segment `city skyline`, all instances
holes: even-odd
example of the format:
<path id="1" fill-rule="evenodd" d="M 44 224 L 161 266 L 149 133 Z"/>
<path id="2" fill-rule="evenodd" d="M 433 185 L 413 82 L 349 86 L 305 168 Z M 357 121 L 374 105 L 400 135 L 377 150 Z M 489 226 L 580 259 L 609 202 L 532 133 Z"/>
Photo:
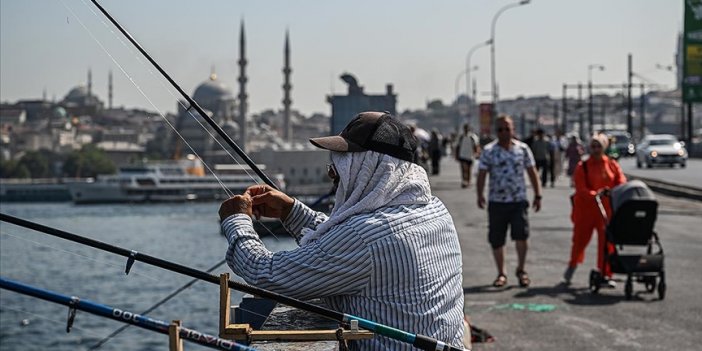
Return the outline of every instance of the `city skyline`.
<path id="1" fill-rule="evenodd" d="M 245 20 L 247 36 L 249 112 L 256 113 L 265 109 L 282 109 L 283 51 L 286 30 L 290 31 L 293 108 L 307 114 L 318 112 L 329 114 L 331 108 L 325 101 L 326 95 L 344 92 L 346 87 L 337 77 L 346 72 L 355 75 L 368 93 L 380 93 L 389 82 L 398 94 L 398 110 L 425 108 L 426 101 L 436 99 L 451 103 L 455 97 L 455 78 L 465 67 L 465 55 L 472 46 L 489 38 L 490 22 L 495 12 L 510 1 L 451 1 L 436 5 L 414 2 L 389 1 L 377 4 L 365 0 L 353 5 L 322 2 L 289 3 L 280 1 L 266 2 L 212 2 L 205 6 L 183 1 L 146 3 L 106 1 L 101 2 L 134 36 L 189 94 L 208 77 L 213 65 L 220 80 L 236 93 L 239 20 Z M 626 53 L 634 54 L 634 71 L 653 82 L 674 88 L 674 74 L 656 68 L 656 64 L 673 65 L 678 33 L 682 22 L 682 2 L 676 7 L 669 1 L 591 1 L 586 4 L 571 1 L 535 0 L 530 4 L 507 12 L 500 17 L 496 35 L 497 79 L 502 99 L 520 96 L 545 95 L 560 96 L 561 83 L 587 82 L 587 65 L 604 64 L 606 70 L 593 72 L 593 81 L 619 84 L 626 80 Z M 176 99 L 165 90 L 174 91 L 157 75 L 151 76 L 152 68 L 128 45 L 123 47 L 115 31 L 87 1 L 36 1 L 0 3 L 0 100 L 7 102 L 41 97 L 43 91 L 59 100 L 74 86 L 85 83 L 88 69 L 93 71 L 93 90 L 103 101 L 107 100 L 108 70 L 114 71 L 114 105 L 152 109 L 150 102 L 139 93 L 79 22 L 84 24 L 162 112 L 175 112 Z M 482 48 L 474 54 L 471 62 L 481 68 L 471 75 L 477 80 L 480 101 L 489 101 L 489 48 Z M 463 81 L 459 87 L 461 94 L 466 89 Z"/>

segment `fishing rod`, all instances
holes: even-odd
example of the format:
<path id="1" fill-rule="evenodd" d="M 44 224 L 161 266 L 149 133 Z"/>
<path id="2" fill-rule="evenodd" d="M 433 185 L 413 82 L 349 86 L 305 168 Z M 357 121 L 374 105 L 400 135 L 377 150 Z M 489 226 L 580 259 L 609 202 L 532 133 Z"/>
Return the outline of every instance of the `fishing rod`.
<path id="1" fill-rule="evenodd" d="M 169 323 L 163 321 L 88 300 L 84 300 L 74 296 L 63 295 L 52 291 L 39 288 L 5 278 L 0 276 L 0 288 L 16 292 L 21 294 L 64 305 L 69 306 L 69 314 L 66 331 L 70 332 L 75 316 L 76 310 L 81 310 L 96 315 L 164 334 L 169 335 Z M 179 327 L 179 337 L 209 348 L 222 350 L 255 351 L 255 349 L 238 343 L 184 327 Z"/>
<path id="2" fill-rule="evenodd" d="M 224 131 L 199 105 L 196 101 L 189 96 L 170 76 L 123 27 L 95 0 L 90 0 L 100 11 L 136 48 L 182 96 L 190 105 L 187 109 L 195 109 L 200 115 L 223 139 L 265 183 L 277 190 L 281 189 L 274 183 Z"/>
<path id="3" fill-rule="evenodd" d="M 233 289 L 272 300 L 293 307 L 307 311 L 338 322 L 345 326 L 349 325 L 352 320 L 357 320 L 360 327 L 374 332 L 379 335 L 410 344 L 418 348 L 429 351 L 441 350 L 446 351 L 464 351 L 463 348 L 452 346 L 428 336 L 408 332 L 379 323 L 349 314 L 336 311 L 291 297 L 260 288 L 244 283 L 228 280 L 228 286 Z M 123 256 L 128 258 L 125 274 L 128 274 L 134 262 L 137 261 L 219 285 L 220 281 L 219 277 L 205 272 L 152 256 L 123 248 L 40 224 L 22 219 L 6 214 L 0 213 L 0 220 L 50 235 Z"/>

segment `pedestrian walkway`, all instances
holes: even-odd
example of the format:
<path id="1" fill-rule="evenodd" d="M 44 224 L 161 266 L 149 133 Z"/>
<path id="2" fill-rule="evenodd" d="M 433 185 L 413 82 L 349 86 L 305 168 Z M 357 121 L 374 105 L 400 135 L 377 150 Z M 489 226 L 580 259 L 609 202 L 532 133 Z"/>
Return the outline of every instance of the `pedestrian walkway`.
<path id="1" fill-rule="evenodd" d="M 459 234 L 463 255 L 463 269 L 466 312 L 475 324 L 496 336 L 496 343 L 476 345 L 475 350 L 619 350 L 698 349 L 702 341 L 702 336 L 697 331 L 702 329 L 702 301 L 698 293 L 702 288 L 702 280 L 696 278 L 702 244 L 699 216 L 702 212 L 702 203 L 660 196 L 659 221 L 656 227 L 666 250 L 666 264 L 668 283 L 668 294 L 665 301 L 656 301 L 656 295 L 643 294 L 630 301 L 624 300 L 623 283 L 615 290 L 606 290 L 596 296 L 589 293 L 587 285 L 589 271 L 595 264 L 595 234 L 587 251 L 585 263 L 578 268 L 570 287 L 559 286 L 560 279 L 569 257 L 572 226 L 569 218 L 571 189 L 565 175 L 558 180 L 555 188 L 546 188 L 543 192 L 542 211 L 536 214 L 530 209 L 531 235 L 526 267 L 533 283 L 529 289 L 519 288 L 514 273 L 516 265 L 516 253 L 512 242 L 508 243 L 505 259 L 509 285 L 504 289 L 495 289 L 490 285 L 497 275 L 487 239 L 487 212 L 476 207 L 475 176 L 469 189 L 461 189 L 459 166 L 451 157 L 443 158 L 440 176 L 430 177 L 433 193 L 445 203 L 452 215 Z M 635 285 L 635 289 L 643 289 L 643 285 Z"/>

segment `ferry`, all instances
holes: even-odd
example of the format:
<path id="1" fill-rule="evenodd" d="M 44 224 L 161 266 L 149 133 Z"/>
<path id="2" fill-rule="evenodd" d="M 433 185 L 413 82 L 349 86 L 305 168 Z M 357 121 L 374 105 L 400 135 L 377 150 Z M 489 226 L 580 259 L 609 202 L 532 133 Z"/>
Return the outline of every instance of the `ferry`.
<path id="1" fill-rule="evenodd" d="M 252 185 L 257 176 L 249 167 L 238 165 L 216 165 L 214 170 L 218 177 L 206 173 L 201 161 L 191 156 L 187 159 L 174 161 L 150 162 L 138 165 L 120 167 L 116 175 L 104 175 L 84 182 L 68 184 L 68 189 L 73 202 L 79 204 L 158 202 L 173 202 L 222 200 L 228 197 L 225 187 L 233 194 L 242 194 L 246 188 Z M 284 188 L 284 179 L 282 174 L 270 174 L 271 178 L 280 188 Z M 261 170 L 266 168 L 262 165 L 257 165 Z"/>

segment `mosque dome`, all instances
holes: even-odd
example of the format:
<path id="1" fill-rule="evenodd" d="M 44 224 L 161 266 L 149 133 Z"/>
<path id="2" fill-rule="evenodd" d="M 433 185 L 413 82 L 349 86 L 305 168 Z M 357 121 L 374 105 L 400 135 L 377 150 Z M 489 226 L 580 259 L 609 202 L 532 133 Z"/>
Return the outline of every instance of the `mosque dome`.
<path id="1" fill-rule="evenodd" d="M 88 96 L 88 92 L 86 87 L 84 86 L 77 86 L 70 90 L 68 94 L 66 95 L 64 99 L 65 101 L 74 102 L 81 102 L 85 100 Z"/>
<path id="2" fill-rule="evenodd" d="M 59 106 L 58 106 L 53 109 L 52 114 L 55 119 L 67 119 L 68 117 L 68 115 L 66 111 L 63 107 Z"/>
<path id="3" fill-rule="evenodd" d="M 221 82 L 217 80 L 217 76 L 213 73 L 208 80 L 200 84 L 195 90 L 193 95 L 193 99 L 199 103 L 205 104 L 209 102 L 217 101 L 223 99 L 229 99 L 233 98 L 232 91 L 225 85 Z"/>

